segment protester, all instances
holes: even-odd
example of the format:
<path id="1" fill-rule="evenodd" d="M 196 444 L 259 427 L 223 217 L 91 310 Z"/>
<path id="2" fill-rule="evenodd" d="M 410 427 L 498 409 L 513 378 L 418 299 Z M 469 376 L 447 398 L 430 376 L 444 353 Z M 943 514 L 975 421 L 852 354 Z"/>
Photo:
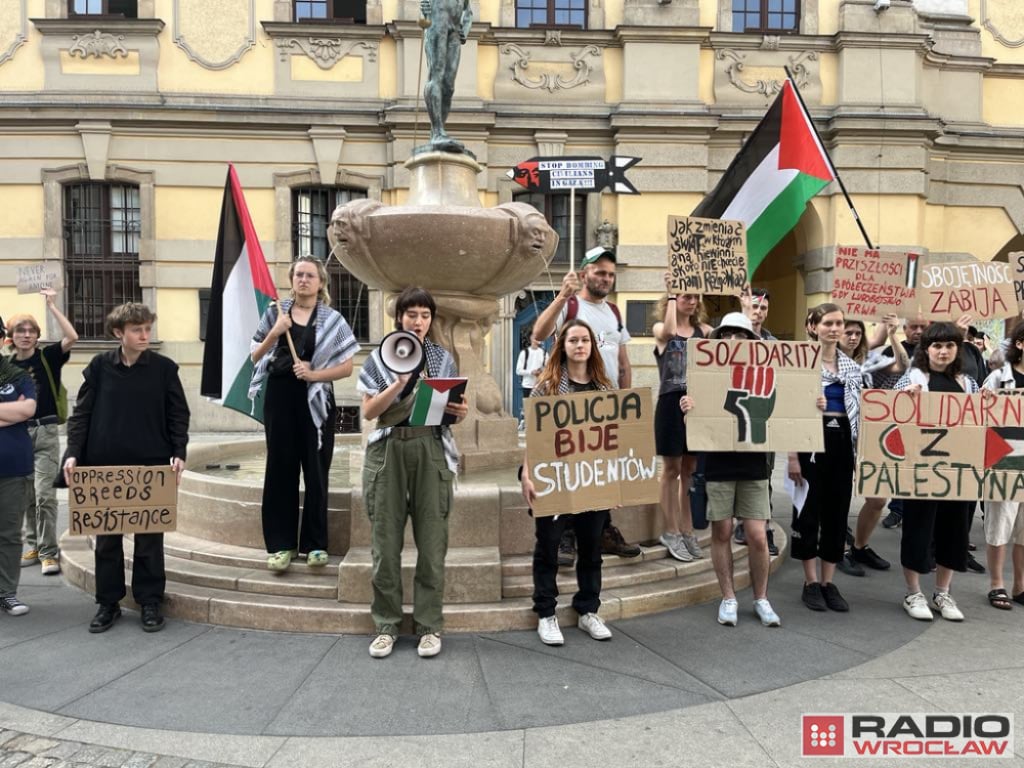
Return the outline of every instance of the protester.
<path id="1" fill-rule="evenodd" d="M 357 388 L 362 395 L 362 418 L 378 422 L 368 437 L 363 472 L 363 495 L 372 528 L 373 592 L 371 611 L 377 634 L 368 651 L 373 658 L 384 658 L 392 652 L 402 620 L 403 597 L 401 559 L 407 518 L 411 517 L 417 554 L 413 601 L 413 616 L 420 658 L 440 654 L 443 625 L 444 564 L 448 543 L 448 519 L 452 496 L 452 480 L 458 469 L 459 457 L 449 426 L 408 426 L 416 382 L 421 378 L 451 378 L 459 375 L 452 354 L 427 338 L 437 308 L 432 295 L 420 287 L 408 287 L 398 296 L 395 309 L 395 327 L 418 336 L 423 345 L 424 356 L 419 369 L 398 376 L 384 365 L 379 348 L 374 350 L 361 368 Z M 469 409 L 464 396 L 462 403 L 446 405 L 444 411 L 458 423 L 464 419 Z"/>
<path id="2" fill-rule="evenodd" d="M 803 562 L 804 582 L 802 601 L 813 611 L 849 611 L 848 604 L 832 581 L 837 564 L 844 554 L 847 523 L 853 488 L 854 453 L 859 411 L 859 395 L 862 387 L 861 368 L 838 349 L 838 343 L 844 328 L 844 314 L 836 304 L 824 303 L 813 309 L 807 317 L 812 336 L 821 343 L 821 381 L 826 401 L 823 418 L 825 452 L 790 454 L 788 472 L 795 485 L 808 484 L 807 496 L 802 509 L 793 508 L 792 540 L 791 556 Z"/>
<path id="3" fill-rule="evenodd" d="M 612 250 L 599 246 L 589 249 L 580 263 L 580 273 L 568 272 L 563 279 L 561 290 L 534 322 L 533 337 L 544 340 L 567 322 L 578 316 L 593 329 L 608 378 L 614 388 L 626 389 L 632 387 L 632 371 L 625 345 L 631 340 L 618 307 L 606 299 L 614 287 L 616 271 L 616 256 Z M 618 528 L 611 524 L 610 516 L 602 537 L 602 552 L 623 557 L 637 557 L 642 551 L 638 545 L 626 542 Z M 567 528 L 560 546 L 559 565 L 571 566 L 575 555 L 575 545 L 571 529 Z"/>
<path id="4" fill-rule="evenodd" d="M 155 313 L 141 303 L 126 303 L 115 308 L 107 317 L 108 331 L 119 340 L 118 348 L 97 354 L 86 367 L 73 414 L 67 422 L 67 447 L 63 463 L 63 479 L 69 483 L 76 466 L 170 465 L 179 479 L 185 466 L 190 414 L 175 362 L 149 349 Z M 166 582 L 162 533 L 135 533 L 132 572 L 132 596 L 141 607 L 142 629 L 154 633 L 164 628 L 161 608 Z M 126 594 L 124 566 L 123 535 L 98 535 L 95 540 L 95 581 L 97 612 L 88 629 L 92 633 L 106 632 L 121 615 L 119 604 Z"/>
<path id="5" fill-rule="evenodd" d="M 906 498 L 903 503 L 901 557 L 907 589 L 903 605 L 906 612 L 915 619 L 930 621 L 934 617 L 920 586 L 920 575 L 931 572 L 933 562 L 937 566 L 932 604 L 946 620 L 961 621 L 965 618 L 949 592 L 954 571 L 964 572 L 967 566 L 968 520 L 975 501 L 920 499 Z M 922 335 L 909 370 L 896 385 L 895 389 L 912 392 L 948 392 L 971 393 L 979 391 L 973 378 L 962 372 L 961 347 L 965 344 L 962 330 L 953 323 L 939 322 L 929 325 Z"/>
<path id="6" fill-rule="evenodd" d="M 547 355 L 539 340 L 531 335 L 528 347 L 521 350 L 517 360 L 516 373 L 521 379 L 522 397 L 525 402 L 536 383 L 537 377 L 544 367 Z M 519 423 L 521 429 L 525 426 L 522 416 Z"/>
<path id="7" fill-rule="evenodd" d="M 328 475 L 333 455 L 336 414 L 333 382 L 352 375 L 354 355 L 360 348 L 345 318 L 330 306 L 327 269 L 322 261 L 305 255 L 293 262 L 288 272 L 293 296 L 265 310 L 252 341 L 252 360 L 256 364 L 248 394 L 255 398 L 265 380 L 264 421 L 267 449 L 266 466 L 262 502 L 262 524 L 270 571 L 283 572 L 300 551 L 305 553 L 309 567 L 322 567 L 327 564 L 328 530 L 327 519 Z M 299 514 L 299 469 L 305 486 L 300 531 Z M 295 350 L 295 359 L 289 346 L 289 336 Z"/>
<path id="8" fill-rule="evenodd" d="M 575 528 L 578 548 L 576 565 L 577 589 L 572 604 L 579 617 L 577 626 L 596 640 L 610 640 L 611 632 L 599 616 L 602 557 L 602 533 L 609 514 L 608 508 L 577 513 L 535 518 L 535 546 L 533 560 L 533 610 L 538 616 L 538 634 L 543 644 L 561 646 L 564 642 L 555 612 L 559 592 L 557 584 L 558 549 L 563 530 L 570 520 Z M 605 371 L 594 331 L 580 318 L 566 321 L 559 333 L 548 362 L 533 392 L 533 396 L 560 395 L 614 388 Z M 529 457 L 524 455 L 521 477 L 522 492 L 528 506 L 532 507 L 537 497 L 529 470 Z"/>
<path id="9" fill-rule="evenodd" d="M 777 627 L 782 623 L 767 598 L 767 589 L 770 558 L 765 526 L 771 515 L 769 491 L 770 467 L 766 453 L 750 452 L 708 452 L 705 457 L 705 475 L 707 499 L 707 515 L 712 527 L 711 557 L 723 598 L 719 608 L 718 623 L 730 626 L 736 626 L 738 606 L 734 584 L 734 565 L 731 546 L 734 516 L 744 522 L 749 553 L 749 564 L 754 597 L 753 608 L 764 626 Z M 709 336 L 714 339 L 757 339 L 751 323 L 741 312 L 725 314 L 720 324 Z M 685 394 L 679 399 L 679 408 L 685 414 L 694 410 L 695 404 L 692 396 Z"/>
<path id="10" fill-rule="evenodd" d="M 679 409 L 680 397 L 686 394 L 686 372 L 687 340 L 691 338 L 706 338 L 712 329 L 704 320 L 704 309 L 701 297 L 692 293 L 671 295 L 671 275 L 666 271 L 665 278 L 669 293 L 657 303 L 657 315 L 663 319 L 652 326 L 655 343 L 654 353 L 660 381 L 654 419 L 656 450 L 662 459 L 661 488 L 661 508 L 664 532 L 659 539 L 673 558 L 686 563 L 704 556 L 694 533 L 689 496 L 691 478 L 696 466 L 696 457 L 687 447 L 685 422 Z"/>
<path id="11" fill-rule="evenodd" d="M 20 577 L 19 559 L 21 550 L 21 522 L 32 484 L 33 466 L 32 442 L 25 423 L 36 411 L 36 386 L 31 376 L 4 356 L 0 356 L 0 611 L 16 616 L 29 613 L 29 607 L 16 597 Z"/>
<path id="12" fill-rule="evenodd" d="M 1012 609 L 1012 600 L 1024 606 L 1024 504 L 1012 501 L 985 501 L 984 527 L 987 549 L 987 561 L 990 574 L 990 589 L 987 600 L 995 608 L 1006 610 Z M 1024 389 L 1024 324 L 1020 324 L 1013 332 L 1009 349 L 1005 354 L 1006 359 L 1001 368 L 988 376 L 982 387 L 992 391 Z M 1012 592 L 1008 594 L 1004 584 L 1003 572 L 1007 547 L 1012 545 L 1012 563 L 1013 575 Z"/>
<path id="13" fill-rule="evenodd" d="M 55 304 L 56 291 L 48 288 L 41 291 L 62 332 L 61 342 L 40 347 L 41 328 L 35 318 L 30 314 L 15 315 L 9 319 L 14 345 L 13 363 L 31 373 L 36 384 L 36 413 L 26 423 L 33 446 L 34 460 L 34 487 L 30 490 L 24 513 L 24 533 L 26 549 L 21 558 L 21 567 L 29 567 L 40 562 L 42 575 L 60 574 L 57 516 L 58 508 L 54 482 L 60 466 L 59 424 L 66 418 L 66 393 L 62 393 L 61 379 L 63 367 L 70 357 L 70 349 L 79 338 L 75 328 Z M 58 414 L 59 406 L 64 412 L 63 418 Z"/>

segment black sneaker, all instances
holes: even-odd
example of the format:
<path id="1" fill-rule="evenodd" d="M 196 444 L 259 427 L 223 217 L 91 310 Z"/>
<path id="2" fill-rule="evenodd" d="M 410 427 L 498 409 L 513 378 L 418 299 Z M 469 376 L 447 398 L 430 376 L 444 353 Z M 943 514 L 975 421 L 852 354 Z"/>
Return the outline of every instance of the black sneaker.
<path id="1" fill-rule="evenodd" d="M 165 625 L 164 619 L 161 613 L 159 603 L 152 603 L 141 606 L 141 619 L 142 627 L 145 632 L 157 632 L 163 629 Z"/>
<path id="2" fill-rule="evenodd" d="M 772 528 L 767 528 L 766 533 L 767 545 L 770 556 L 779 556 L 779 549 L 774 540 L 774 533 Z"/>
<path id="3" fill-rule="evenodd" d="M 743 546 L 747 546 L 747 541 L 743 521 L 739 521 L 736 525 L 734 531 L 734 540 L 736 544 Z"/>
<path id="4" fill-rule="evenodd" d="M 856 561 L 852 557 L 850 553 L 846 553 L 843 557 L 837 564 L 838 570 L 847 575 L 855 577 L 864 577 L 866 573 L 863 567 Z"/>
<path id="5" fill-rule="evenodd" d="M 987 570 L 972 554 L 968 553 L 967 558 L 967 568 L 975 573 L 984 574 Z"/>
<path id="6" fill-rule="evenodd" d="M 622 557 L 630 558 L 639 556 L 642 551 L 639 545 L 627 543 L 620 531 L 615 525 L 609 525 L 604 529 L 602 539 L 602 550 L 603 554 L 613 554 Z"/>
<path id="7" fill-rule="evenodd" d="M 847 525 L 846 532 L 846 545 L 851 548 L 854 544 L 855 540 L 854 534 L 851 528 Z"/>
<path id="8" fill-rule="evenodd" d="M 849 556 L 854 561 L 876 570 L 888 570 L 891 566 L 890 562 L 880 557 L 874 550 L 866 546 L 859 549 L 852 546 L 849 552 Z"/>
<path id="9" fill-rule="evenodd" d="M 901 527 L 902 523 L 902 514 L 892 510 L 890 510 L 882 522 L 883 527 L 889 529 Z"/>
<path id="10" fill-rule="evenodd" d="M 827 607 L 821 586 L 817 581 L 812 583 L 803 585 L 802 600 L 807 607 L 814 611 L 823 612 L 827 610 Z"/>
<path id="11" fill-rule="evenodd" d="M 825 604 L 830 610 L 838 612 L 849 612 L 849 606 L 847 601 L 843 598 L 834 583 L 827 583 L 822 586 L 821 590 Z"/>
<path id="12" fill-rule="evenodd" d="M 565 530 L 559 542 L 557 563 L 559 568 L 570 568 L 574 565 L 576 553 L 575 537 L 573 530 Z"/>
<path id="13" fill-rule="evenodd" d="M 110 629 L 117 619 L 121 618 L 121 610 L 119 605 L 109 605 L 101 604 L 96 613 L 89 626 L 89 633 L 101 633 Z"/>

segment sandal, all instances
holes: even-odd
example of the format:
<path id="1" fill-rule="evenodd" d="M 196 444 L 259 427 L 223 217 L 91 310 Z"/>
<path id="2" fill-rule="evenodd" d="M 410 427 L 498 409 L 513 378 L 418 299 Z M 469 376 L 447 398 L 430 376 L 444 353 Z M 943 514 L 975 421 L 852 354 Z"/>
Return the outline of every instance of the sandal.
<path id="1" fill-rule="evenodd" d="M 328 555 L 326 551 L 322 550 L 313 550 L 307 554 L 307 566 L 312 567 L 325 567 L 328 563 Z"/>
<path id="2" fill-rule="evenodd" d="M 297 554 L 296 550 L 284 550 L 273 553 L 269 556 L 267 562 L 268 569 L 272 571 L 283 572 L 288 568 L 292 560 Z"/>
<path id="3" fill-rule="evenodd" d="M 1024 605 L 1024 592 L 1014 595 L 1013 600 L 1019 604 Z"/>
<path id="4" fill-rule="evenodd" d="M 988 600 L 991 606 L 1001 610 L 1012 610 L 1012 602 L 1007 592 L 1004 588 L 992 589 L 988 594 Z"/>

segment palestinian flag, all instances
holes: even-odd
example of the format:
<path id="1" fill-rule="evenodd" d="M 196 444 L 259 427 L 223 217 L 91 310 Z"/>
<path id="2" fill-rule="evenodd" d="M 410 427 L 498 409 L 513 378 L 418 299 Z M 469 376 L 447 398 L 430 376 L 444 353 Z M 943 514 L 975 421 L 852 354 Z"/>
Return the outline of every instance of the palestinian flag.
<path id="1" fill-rule="evenodd" d="M 692 216 L 743 221 L 747 228 L 747 248 L 749 273 L 751 277 L 772 248 L 796 225 L 809 200 L 835 178 L 832 165 L 797 94 L 792 81 L 787 79 L 780 94 L 730 165 L 713 191 L 709 193 L 693 212 Z"/>
<path id="2" fill-rule="evenodd" d="M 991 427 L 986 430 L 985 441 L 985 456 L 984 463 L 986 469 L 1017 471 L 1024 471 L 1024 427 Z"/>
<path id="3" fill-rule="evenodd" d="M 235 168 L 229 165 L 223 200 L 213 273 L 201 381 L 201 394 L 224 406 L 249 415 L 262 423 L 263 417 L 262 393 L 254 402 L 247 397 L 253 367 L 250 357 L 250 342 L 262 315 L 277 294 L 249 213 Z"/>
<path id="4" fill-rule="evenodd" d="M 418 381 L 413 394 L 413 404 L 411 413 L 408 420 L 410 426 L 438 426 L 445 422 L 445 416 L 444 409 L 449 402 L 456 401 L 465 390 L 467 378 L 453 378 L 451 379 L 422 379 Z M 452 423 L 455 417 L 449 417 L 446 423 Z"/>

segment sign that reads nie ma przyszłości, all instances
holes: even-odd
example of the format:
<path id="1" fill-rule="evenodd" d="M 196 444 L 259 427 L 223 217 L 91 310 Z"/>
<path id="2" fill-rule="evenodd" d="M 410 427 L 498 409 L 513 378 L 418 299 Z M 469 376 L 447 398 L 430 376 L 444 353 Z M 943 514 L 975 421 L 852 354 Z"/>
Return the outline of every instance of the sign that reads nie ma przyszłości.
<path id="1" fill-rule="evenodd" d="M 691 449 L 713 451 L 819 451 L 824 449 L 822 418 L 815 401 L 821 393 L 820 367 L 821 345 L 812 341 L 713 340 L 689 339 L 687 346 L 686 377 L 688 394 L 693 398 L 695 408 L 686 415 L 687 446 Z"/>
<path id="2" fill-rule="evenodd" d="M 1018 313 L 1014 281 L 1010 263 L 1003 262 L 976 262 L 931 263 L 926 261 L 918 270 L 916 299 L 910 303 L 908 316 L 919 315 L 926 319 L 936 321 L 954 321 L 966 313 L 976 320 L 1011 317 Z"/>
<path id="3" fill-rule="evenodd" d="M 861 417 L 856 459 L 857 495 L 865 497 L 955 500 L 991 500 L 1024 501 L 1024 398 L 1019 394 L 997 394 L 988 390 L 975 394 L 932 392 L 916 393 L 870 389 L 862 392 Z"/>
<path id="4" fill-rule="evenodd" d="M 871 321 L 876 321 L 889 312 L 904 316 L 904 305 L 917 309 L 915 286 L 920 256 L 914 253 L 885 252 L 858 247 L 836 246 L 831 299 L 842 308 L 846 317 Z"/>
<path id="5" fill-rule="evenodd" d="M 69 486 L 69 534 L 73 536 L 165 532 L 175 530 L 177 490 L 175 474 L 170 466 L 98 466 L 75 468 Z"/>
<path id="6" fill-rule="evenodd" d="M 749 283 L 746 246 L 746 229 L 743 222 L 693 217 L 669 216 L 667 234 L 668 257 L 673 293 L 682 294 L 741 295 L 743 288 Z"/>
<path id="7" fill-rule="evenodd" d="M 527 428 L 527 454 L 530 474 L 537 496 L 532 512 L 538 517 L 657 502 L 660 496 L 653 428 L 653 401 L 649 388 L 624 390 L 606 390 L 545 397 L 532 397 L 525 400 Z"/>

